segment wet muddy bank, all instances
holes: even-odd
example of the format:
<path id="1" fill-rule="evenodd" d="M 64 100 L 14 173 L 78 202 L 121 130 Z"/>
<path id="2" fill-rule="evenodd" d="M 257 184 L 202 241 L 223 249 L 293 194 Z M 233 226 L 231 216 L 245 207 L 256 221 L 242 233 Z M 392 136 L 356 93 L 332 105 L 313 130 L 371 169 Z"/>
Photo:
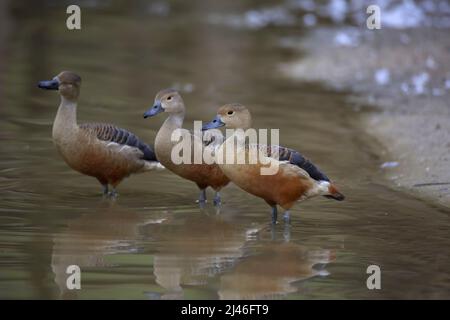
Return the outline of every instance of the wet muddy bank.
<path id="1" fill-rule="evenodd" d="M 448 102 L 450 95 L 450 69 L 448 57 L 449 39 L 445 30 L 421 28 L 423 29 L 363 31 L 359 28 L 348 27 L 335 29 L 320 28 L 313 31 L 299 41 L 295 38 L 285 39 L 283 45 L 296 48 L 307 55 L 299 59 L 280 65 L 281 72 L 290 77 L 302 81 L 323 82 L 335 90 L 350 90 L 351 94 L 347 100 L 349 106 L 356 111 L 369 109 L 366 106 L 374 106 L 373 111 L 361 113 L 361 128 L 377 140 L 379 146 L 376 151 L 380 157 L 380 174 L 390 180 L 393 186 L 400 188 L 420 197 L 434 201 L 446 206 L 450 206 L 450 173 L 448 169 L 450 158 L 450 110 Z"/>

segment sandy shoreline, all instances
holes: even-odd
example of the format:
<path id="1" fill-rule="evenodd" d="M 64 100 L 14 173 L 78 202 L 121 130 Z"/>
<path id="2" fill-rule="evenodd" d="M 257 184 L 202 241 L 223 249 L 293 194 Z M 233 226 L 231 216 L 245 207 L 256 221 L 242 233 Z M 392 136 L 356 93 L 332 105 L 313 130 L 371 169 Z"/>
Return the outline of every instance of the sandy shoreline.
<path id="1" fill-rule="evenodd" d="M 305 40 L 287 39 L 284 44 L 300 50 L 307 55 L 301 59 L 280 66 L 281 71 L 289 77 L 303 81 L 320 81 L 337 90 L 349 90 L 353 93 L 349 98 L 349 105 L 358 110 L 367 106 L 375 106 L 377 111 L 361 113 L 362 127 L 382 145 L 385 150 L 378 150 L 381 157 L 380 170 L 395 186 L 423 198 L 435 201 L 445 206 L 450 206 L 450 64 L 449 57 L 450 40 L 447 30 L 421 28 L 417 29 L 399 30 L 385 29 L 374 31 L 351 28 L 331 29 L 321 28 L 311 32 Z"/>

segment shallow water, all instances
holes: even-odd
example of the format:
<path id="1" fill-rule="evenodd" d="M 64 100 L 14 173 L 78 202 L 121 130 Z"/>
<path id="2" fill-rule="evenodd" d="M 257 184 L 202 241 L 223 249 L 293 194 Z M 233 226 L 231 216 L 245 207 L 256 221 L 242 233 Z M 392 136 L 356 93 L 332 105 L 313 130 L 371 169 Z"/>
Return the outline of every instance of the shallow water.
<path id="1" fill-rule="evenodd" d="M 6 22 L 14 33 L 0 45 L 7 49 L 2 65 L 0 100 L 0 298 L 82 298 L 190 299 L 269 298 L 296 299 L 336 298 L 340 299 L 421 298 L 450 298 L 449 255 L 449 211 L 413 198 L 383 185 L 375 144 L 358 129 L 358 116 L 345 100 L 345 95 L 328 91 L 319 85 L 294 82 L 283 78 L 277 71 L 278 64 L 295 57 L 296 53 L 279 45 L 282 37 L 301 34 L 300 30 L 271 28 L 258 31 L 231 28 L 207 22 L 208 13 L 223 10 L 236 10 L 237 4 L 229 8 L 207 7 L 199 1 L 187 6 L 175 1 L 167 17 L 144 10 L 142 2 L 120 14 L 121 6 L 84 10 L 82 32 L 68 32 L 65 28 L 65 8 L 17 8 Z M 270 210 L 264 202 L 230 185 L 222 193 L 224 203 L 219 213 L 210 203 L 202 210 L 194 202 L 198 195 L 196 186 L 168 172 L 150 173 L 131 177 L 119 186 L 120 197 L 115 201 L 102 200 L 97 180 L 79 174 L 68 168 L 56 152 L 51 140 L 51 126 L 59 100 L 55 92 L 43 92 L 36 88 L 36 81 L 53 77 L 62 69 L 76 70 L 83 78 L 78 121 L 106 121 L 131 129 L 145 140 L 152 142 L 164 116 L 143 120 L 142 114 L 152 103 L 154 95 L 161 87 L 176 86 L 181 87 L 188 109 L 186 126 L 191 128 L 193 120 L 211 120 L 218 105 L 235 100 L 248 105 L 253 112 L 256 128 L 280 128 L 282 144 L 300 150 L 322 168 L 341 188 L 347 199 L 343 203 L 317 198 L 299 204 L 293 209 L 290 229 L 282 224 L 270 228 Z M 80 265 L 82 272 L 82 290 L 66 290 L 66 267 L 73 264 Z M 382 290 L 367 290 L 366 267 L 379 264 L 382 274 Z M 39 16 L 32 13 L 42 10 Z"/>

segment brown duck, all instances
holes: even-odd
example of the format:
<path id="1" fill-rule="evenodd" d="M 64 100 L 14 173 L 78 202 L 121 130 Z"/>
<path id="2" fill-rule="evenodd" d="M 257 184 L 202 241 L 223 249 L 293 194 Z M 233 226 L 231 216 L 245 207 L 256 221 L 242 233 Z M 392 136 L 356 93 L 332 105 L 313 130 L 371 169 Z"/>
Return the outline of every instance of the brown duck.
<path id="1" fill-rule="evenodd" d="M 206 202 L 206 188 L 210 186 L 216 191 L 214 199 L 214 204 L 218 206 L 221 202 L 219 191 L 228 184 L 230 180 L 223 174 L 218 165 L 202 163 L 201 164 L 187 163 L 176 164 L 172 159 L 172 151 L 177 142 L 172 141 L 171 137 L 175 130 L 182 129 L 185 113 L 185 106 L 182 97 L 176 90 L 170 89 L 164 89 L 157 94 L 154 101 L 154 105 L 148 111 L 144 113 L 144 118 L 152 117 L 163 112 L 169 115 L 159 130 L 155 139 L 155 151 L 158 158 L 162 165 L 174 173 L 188 180 L 195 182 L 201 191 L 198 202 L 202 204 Z M 192 134 L 193 148 L 206 146 L 205 141 L 198 141 Z M 214 144 L 218 141 L 212 142 L 211 140 L 207 142 L 209 148 L 214 148 Z M 195 144 L 202 144 L 202 146 L 195 146 Z"/>
<path id="2" fill-rule="evenodd" d="M 107 195 L 116 196 L 115 188 L 123 179 L 131 174 L 164 168 L 158 161 L 152 148 L 143 142 L 134 134 L 126 130 L 110 124 L 96 123 L 90 123 L 78 125 L 76 115 L 78 98 L 80 93 L 81 79 L 76 73 L 64 71 L 51 80 L 39 82 L 38 87 L 49 90 L 59 90 L 61 101 L 53 126 L 52 137 L 57 149 L 67 164 L 73 169 L 84 174 L 97 178 L 103 187 L 103 193 Z M 112 186 L 112 192 L 108 193 L 108 185 Z"/>
<path id="3" fill-rule="evenodd" d="M 289 223 L 290 219 L 289 210 L 296 202 L 320 195 L 339 201 L 344 200 L 344 196 L 323 172 L 307 159 L 295 150 L 280 146 L 271 146 L 255 144 L 247 144 L 244 138 L 240 137 L 240 132 L 251 128 L 251 112 L 244 106 L 236 103 L 222 106 L 218 111 L 216 116 L 211 122 L 204 125 L 203 130 L 209 130 L 223 126 L 227 128 L 237 130 L 216 150 L 216 162 L 224 174 L 235 184 L 247 192 L 263 199 L 272 207 L 272 223 L 277 223 L 277 204 L 285 210 L 284 220 Z M 219 157 L 230 153 L 234 153 L 233 159 L 249 159 L 253 150 L 265 150 L 257 163 L 246 162 L 241 164 L 237 163 L 227 163 Z M 267 167 L 266 164 L 274 165 L 279 169 L 272 174 L 263 175 L 261 169 Z M 229 142 L 235 139 L 242 142 L 233 147 Z M 227 146 L 232 146 L 228 151 Z"/>

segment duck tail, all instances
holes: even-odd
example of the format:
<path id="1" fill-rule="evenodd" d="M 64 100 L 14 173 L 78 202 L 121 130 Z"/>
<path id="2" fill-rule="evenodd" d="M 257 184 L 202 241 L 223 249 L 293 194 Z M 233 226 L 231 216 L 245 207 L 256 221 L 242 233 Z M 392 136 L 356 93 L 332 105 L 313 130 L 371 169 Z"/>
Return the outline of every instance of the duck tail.
<path id="1" fill-rule="evenodd" d="M 165 168 L 160 162 L 156 161 L 145 161 L 144 164 L 143 170 L 141 171 L 152 171 L 156 170 L 157 171 L 164 170 Z"/>
<path id="2" fill-rule="evenodd" d="M 333 183 L 329 183 L 328 189 L 328 193 L 323 196 L 330 199 L 338 200 L 336 201 L 342 201 L 346 198 L 345 197 L 343 194 L 339 192 L 337 188 Z"/>

